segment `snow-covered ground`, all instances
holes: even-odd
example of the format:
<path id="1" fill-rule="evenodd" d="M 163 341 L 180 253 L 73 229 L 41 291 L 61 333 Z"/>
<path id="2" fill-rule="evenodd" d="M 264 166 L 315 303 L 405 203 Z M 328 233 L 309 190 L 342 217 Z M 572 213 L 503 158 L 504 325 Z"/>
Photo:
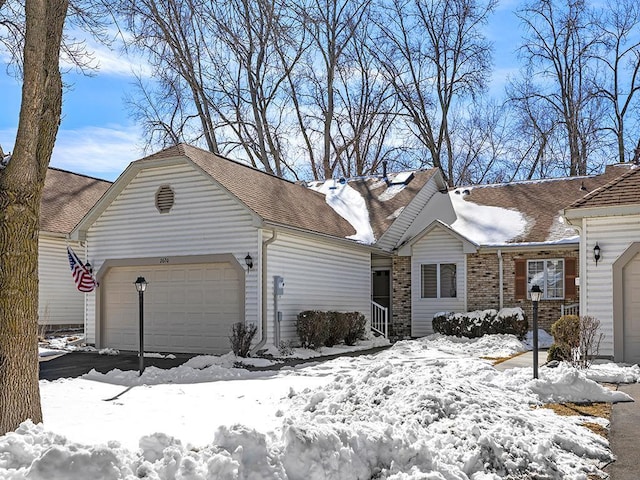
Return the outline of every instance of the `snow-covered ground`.
<path id="1" fill-rule="evenodd" d="M 83 378 L 41 382 L 44 425 L 25 423 L 17 430 L 0 438 L 0 479 L 105 480 L 146 478 L 159 480 L 268 479 L 360 479 L 483 480 L 503 478 L 545 478 L 584 479 L 613 458 L 606 440 L 581 426 L 579 417 L 563 417 L 537 406 L 550 401 L 627 401 L 631 398 L 588 379 L 587 375 L 605 381 L 639 381 L 640 369 L 610 364 L 593 366 L 586 374 L 564 365 L 554 368 L 540 368 L 540 380 L 531 380 L 531 368 L 497 371 L 487 359 L 511 355 L 527 349 L 512 336 L 492 336 L 474 341 L 435 336 L 419 340 L 400 342 L 375 356 L 343 357 L 331 361 L 275 371 L 253 372 L 233 367 L 228 358 L 198 357 L 173 370 L 147 369 L 141 379 L 133 372 L 90 373 Z"/>

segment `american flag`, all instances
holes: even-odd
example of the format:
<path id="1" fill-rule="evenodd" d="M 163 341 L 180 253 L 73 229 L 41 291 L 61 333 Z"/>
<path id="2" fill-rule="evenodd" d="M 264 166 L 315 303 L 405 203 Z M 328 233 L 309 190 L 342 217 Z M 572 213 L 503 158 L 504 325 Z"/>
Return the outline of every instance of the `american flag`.
<path id="1" fill-rule="evenodd" d="M 84 293 L 92 292 L 98 285 L 98 284 L 88 266 L 85 266 L 75 253 L 70 247 L 67 247 L 69 262 L 73 278 L 77 288 L 81 292 L 86 292 Z"/>

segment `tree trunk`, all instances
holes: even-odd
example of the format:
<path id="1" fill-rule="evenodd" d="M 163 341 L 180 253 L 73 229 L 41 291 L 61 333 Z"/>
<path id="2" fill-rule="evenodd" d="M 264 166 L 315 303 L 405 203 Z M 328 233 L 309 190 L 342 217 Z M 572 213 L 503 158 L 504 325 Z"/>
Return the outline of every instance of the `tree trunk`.
<path id="1" fill-rule="evenodd" d="M 62 85 L 59 67 L 60 43 L 68 5 L 67 0 L 27 0 L 25 6 L 26 24 L 24 54 L 24 74 L 21 106 L 17 137 L 11 161 L 0 174 L 0 413 L 0 435 L 16 429 L 22 421 L 30 419 L 36 423 L 42 421 L 38 379 L 39 370 L 37 349 L 38 311 L 38 242 L 40 205 L 43 186 L 61 115 Z"/>

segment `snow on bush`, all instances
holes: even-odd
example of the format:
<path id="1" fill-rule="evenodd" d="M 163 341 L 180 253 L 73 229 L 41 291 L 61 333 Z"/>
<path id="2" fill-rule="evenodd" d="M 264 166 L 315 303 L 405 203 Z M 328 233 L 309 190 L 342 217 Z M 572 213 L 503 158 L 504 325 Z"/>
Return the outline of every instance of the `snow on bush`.
<path id="1" fill-rule="evenodd" d="M 480 310 L 465 313 L 441 312 L 435 314 L 432 323 L 434 331 L 445 335 L 453 335 L 461 337 L 475 338 L 490 334 L 513 334 L 520 338 L 524 337 L 528 329 L 528 323 L 525 315 L 522 309 L 518 307 L 516 308 L 504 308 L 499 311 L 494 309 Z"/>

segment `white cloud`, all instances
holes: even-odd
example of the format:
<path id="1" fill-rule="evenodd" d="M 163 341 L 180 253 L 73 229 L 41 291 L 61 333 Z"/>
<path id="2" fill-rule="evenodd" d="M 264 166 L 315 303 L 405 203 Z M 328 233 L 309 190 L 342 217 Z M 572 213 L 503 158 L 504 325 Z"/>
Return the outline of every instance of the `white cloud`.
<path id="1" fill-rule="evenodd" d="M 143 144 L 140 133 L 135 126 L 111 125 L 105 127 L 89 126 L 77 129 L 69 130 L 61 129 L 58 134 L 50 165 L 61 169 L 109 180 L 115 180 L 131 161 L 141 158 L 144 154 L 142 146 Z M 5 152 L 13 151 L 16 129 L 5 129 L 0 131 L 0 142 Z"/>
<path id="2" fill-rule="evenodd" d="M 98 68 L 98 74 L 125 77 L 133 77 L 134 74 L 144 77 L 150 76 L 152 72 L 146 61 L 141 56 L 137 55 L 130 49 L 125 51 L 120 33 L 114 31 L 110 36 L 114 39 L 112 45 L 108 46 L 95 40 L 96 39 L 84 32 L 76 30 L 70 34 L 79 41 L 84 42 L 86 49 L 92 57 L 90 65 Z M 63 67 L 71 68 L 74 66 L 67 56 L 63 54 L 61 61 Z"/>
<path id="3" fill-rule="evenodd" d="M 73 130 L 60 130 L 52 156 L 51 166 L 112 180 L 116 178 L 127 166 L 130 162 L 144 156 L 140 132 L 133 126 L 114 125 L 105 127 L 89 126 Z"/>

